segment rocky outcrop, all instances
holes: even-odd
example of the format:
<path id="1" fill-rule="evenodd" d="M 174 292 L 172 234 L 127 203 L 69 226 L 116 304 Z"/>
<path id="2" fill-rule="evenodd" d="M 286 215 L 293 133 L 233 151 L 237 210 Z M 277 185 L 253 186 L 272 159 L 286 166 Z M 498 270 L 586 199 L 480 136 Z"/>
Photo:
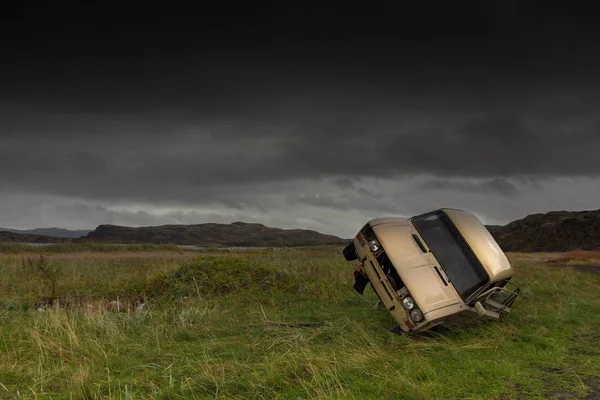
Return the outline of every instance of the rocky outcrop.
<path id="1" fill-rule="evenodd" d="M 527 252 L 555 252 L 568 251 L 580 249 L 585 250 L 600 250 L 600 210 L 575 212 L 561 211 L 554 211 L 543 214 L 532 214 L 501 227 L 488 225 L 488 229 L 504 251 Z"/>
<path id="2" fill-rule="evenodd" d="M 267 227 L 261 224 L 237 222 L 230 224 L 221 224 L 211 223 L 192 225 L 170 225 L 143 227 L 136 228 L 110 225 L 101 225 L 80 240 L 110 243 L 143 243 L 166 244 L 170 243 L 186 245 L 219 246 L 275 247 L 282 246 L 292 247 L 297 246 L 338 245 L 348 242 L 336 236 L 323 234 L 311 230 L 295 229 L 289 230 Z"/>

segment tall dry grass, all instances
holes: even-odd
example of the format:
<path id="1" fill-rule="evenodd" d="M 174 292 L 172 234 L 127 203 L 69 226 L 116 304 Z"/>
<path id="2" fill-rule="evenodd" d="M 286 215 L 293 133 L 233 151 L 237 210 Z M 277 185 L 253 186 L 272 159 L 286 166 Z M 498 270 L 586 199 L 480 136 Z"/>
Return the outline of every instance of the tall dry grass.
<path id="1" fill-rule="evenodd" d="M 553 263 L 580 264 L 593 264 L 600 265 L 600 251 L 576 250 L 562 253 L 561 253 L 555 258 L 554 258 L 549 261 Z"/>

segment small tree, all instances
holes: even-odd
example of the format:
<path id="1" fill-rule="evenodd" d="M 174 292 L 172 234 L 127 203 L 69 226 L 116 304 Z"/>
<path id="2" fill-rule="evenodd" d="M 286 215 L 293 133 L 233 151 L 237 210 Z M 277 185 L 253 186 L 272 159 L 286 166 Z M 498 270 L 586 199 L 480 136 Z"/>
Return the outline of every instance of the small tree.
<path id="1" fill-rule="evenodd" d="M 56 289 L 58 276 L 60 271 L 58 265 L 51 263 L 42 255 L 38 258 L 27 257 L 23 262 L 23 265 L 25 269 L 42 280 L 50 289 L 50 294 L 49 299 L 51 303 L 56 298 Z"/>

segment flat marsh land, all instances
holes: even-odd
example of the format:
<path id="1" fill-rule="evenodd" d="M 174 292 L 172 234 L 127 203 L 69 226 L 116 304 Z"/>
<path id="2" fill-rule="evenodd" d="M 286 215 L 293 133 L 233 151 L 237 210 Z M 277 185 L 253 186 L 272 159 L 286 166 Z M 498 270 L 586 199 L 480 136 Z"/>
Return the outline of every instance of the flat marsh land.
<path id="1" fill-rule="evenodd" d="M 38 248 L 2 244 L 0 254 L 0 399 L 312 399 L 600 399 L 600 275 L 571 269 L 572 264 L 600 264 L 599 254 L 507 254 L 517 273 L 513 281 L 523 289 L 510 314 L 503 321 L 450 328 L 419 335 L 398 335 L 391 332 L 395 322 L 385 309 L 372 309 L 377 299 L 369 287 L 363 297 L 353 291 L 352 265 L 344 261 L 340 248 L 321 248 L 235 251 L 215 250 L 183 250 L 167 246 L 88 246 L 60 245 Z"/>

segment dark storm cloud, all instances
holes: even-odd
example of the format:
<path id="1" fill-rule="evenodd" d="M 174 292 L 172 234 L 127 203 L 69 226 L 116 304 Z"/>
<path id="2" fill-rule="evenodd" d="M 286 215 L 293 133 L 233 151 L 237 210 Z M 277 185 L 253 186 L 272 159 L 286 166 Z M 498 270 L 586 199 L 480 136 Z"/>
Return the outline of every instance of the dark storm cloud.
<path id="1" fill-rule="evenodd" d="M 386 1 L 371 6 L 327 3 L 295 5 L 278 4 L 266 9 L 250 4 L 238 9 L 205 10 L 201 15 L 183 10 L 151 9 L 25 9 L 3 15 L 0 72 L 0 192 L 63 196 L 84 201 L 120 201 L 157 205 L 222 205 L 233 213 L 311 207 L 334 210 L 399 213 L 438 203 L 424 201 L 429 188 L 448 194 L 502 195 L 505 206 L 535 185 L 559 177 L 579 178 L 600 176 L 600 163 L 595 150 L 600 147 L 600 43 L 595 18 L 583 10 L 535 6 L 528 2 L 449 2 L 433 6 Z M 69 215 L 93 214 L 112 220 L 152 222 L 157 216 L 105 209 L 68 210 Z M 411 188 L 406 178 L 426 176 L 426 182 Z M 411 197 L 415 190 L 423 192 L 422 198 Z M 177 221 L 176 214 L 159 220 Z"/>
<path id="2" fill-rule="evenodd" d="M 15 122 L 10 139 L 0 145 L 0 169 L 12 172 L 0 175 L 2 187 L 33 188 L 57 194 L 76 195 L 95 198 L 121 198 L 189 201 L 196 198 L 210 199 L 215 196 L 214 188 L 340 176 L 351 177 L 389 177 L 408 174 L 430 174 L 449 177 L 587 176 L 600 174 L 600 168 L 595 149 L 600 146 L 598 113 L 582 113 L 575 119 L 568 113 L 562 117 L 553 109 L 552 122 L 546 121 L 542 98 L 533 111 L 521 107 L 526 100 L 522 98 L 502 111 L 467 108 L 427 115 L 426 107 L 417 116 L 399 111 L 400 117 L 371 110 L 366 103 L 362 115 L 335 111 L 329 117 L 324 110 L 314 110 L 318 123 L 310 121 L 310 110 L 298 120 L 276 121 L 266 126 L 233 118 L 229 122 L 207 121 L 202 124 L 179 122 L 177 127 L 166 128 L 164 136 L 148 121 L 120 121 L 116 118 L 106 125 L 104 135 L 88 134 L 84 123 L 77 128 L 55 121 L 53 126 L 32 128 L 23 133 Z M 340 178 L 335 182 L 340 188 L 351 189 L 351 178 Z M 345 99 L 352 108 L 357 107 L 361 99 Z M 140 135 L 147 128 L 155 134 Z M 337 128 L 336 119 L 345 120 Z M 249 129 L 261 134 L 248 134 Z"/>

